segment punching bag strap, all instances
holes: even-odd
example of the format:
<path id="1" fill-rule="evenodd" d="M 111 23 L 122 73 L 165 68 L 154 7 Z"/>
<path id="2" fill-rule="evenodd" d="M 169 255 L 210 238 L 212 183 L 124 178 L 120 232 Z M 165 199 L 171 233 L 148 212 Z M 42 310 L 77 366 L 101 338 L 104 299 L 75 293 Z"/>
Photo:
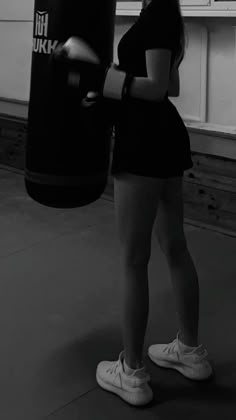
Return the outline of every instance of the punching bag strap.
<path id="1" fill-rule="evenodd" d="M 125 98 L 128 97 L 131 85 L 134 77 L 129 74 L 122 71 L 117 70 L 112 67 L 110 67 L 107 71 L 103 88 L 103 97 L 107 99 L 119 100 L 120 101 Z"/>

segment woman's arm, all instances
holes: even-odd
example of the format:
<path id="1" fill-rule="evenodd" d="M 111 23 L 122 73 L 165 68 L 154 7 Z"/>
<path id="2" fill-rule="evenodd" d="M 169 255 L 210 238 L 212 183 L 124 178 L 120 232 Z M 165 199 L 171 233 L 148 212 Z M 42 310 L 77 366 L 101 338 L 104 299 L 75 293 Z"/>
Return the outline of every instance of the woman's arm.
<path id="1" fill-rule="evenodd" d="M 138 99 L 142 99 L 152 101 L 162 101 L 167 93 L 169 85 L 169 78 L 171 58 L 171 51 L 166 49 L 152 49 L 146 51 L 146 59 L 147 77 L 135 77 L 132 82 L 129 94 L 130 96 Z"/>
<path id="2" fill-rule="evenodd" d="M 179 77 L 178 64 L 175 62 L 169 77 L 171 55 L 169 50 L 159 49 L 161 50 L 150 50 L 146 52 L 147 70 L 147 77 L 134 77 L 129 92 L 129 96 L 134 98 L 152 101 L 162 101 L 164 98 L 167 92 L 170 97 L 179 97 Z M 119 71 L 119 66 L 113 62 L 112 67 L 118 71 Z M 93 100 L 89 99 L 87 105 Z"/>
<path id="3" fill-rule="evenodd" d="M 170 76 L 171 51 L 166 49 L 154 49 L 146 51 L 146 57 L 147 77 L 134 77 L 129 92 L 129 96 L 134 98 L 158 102 L 162 101 L 168 92 L 168 96 L 179 96 L 179 78 L 178 65 L 175 63 Z M 118 71 L 119 71 L 118 65 L 114 64 L 111 66 Z"/>

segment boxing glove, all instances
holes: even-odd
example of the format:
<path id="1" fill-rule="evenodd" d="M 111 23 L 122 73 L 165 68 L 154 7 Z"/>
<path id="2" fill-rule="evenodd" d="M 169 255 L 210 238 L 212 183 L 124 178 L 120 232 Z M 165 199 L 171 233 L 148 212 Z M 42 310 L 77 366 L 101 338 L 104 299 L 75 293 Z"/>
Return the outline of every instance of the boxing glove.
<path id="1" fill-rule="evenodd" d="M 80 38 L 76 37 L 72 37 L 67 40 L 65 44 L 61 45 L 55 50 L 54 54 L 56 58 L 67 62 L 68 68 L 68 86 L 73 87 L 79 91 L 81 86 L 83 86 L 83 91 L 87 90 L 86 95 L 90 91 L 98 92 L 103 98 L 114 100 L 121 100 L 128 96 L 130 87 L 133 79 L 131 75 L 119 70 L 113 62 L 108 66 L 102 65 L 99 58 L 96 54 L 86 42 Z"/>

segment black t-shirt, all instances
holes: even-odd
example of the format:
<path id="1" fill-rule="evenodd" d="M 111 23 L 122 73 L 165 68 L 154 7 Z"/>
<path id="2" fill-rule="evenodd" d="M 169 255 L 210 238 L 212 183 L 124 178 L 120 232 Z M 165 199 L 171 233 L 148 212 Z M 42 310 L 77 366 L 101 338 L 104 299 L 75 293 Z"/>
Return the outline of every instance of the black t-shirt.
<path id="1" fill-rule="evenodd" d="M 179 20 L 181 17 L 175 0 L 153 0 L 141 13 L 136 21 L 120 40 L 118 47 L 119 69 L 137 77 L 147 77 L 146 60 L 146 50 L 151 49 L 169 49 L 172 53 L 170 71 L 178 48 L 180 39 Z M 169 113 L 170 103 L 167 92 L 163 101 L 150 101 L 139 98 L 130 97 L 117 106 L 116 121 L 118 135 L 123 135 L 131 130 L 135 136 L 153 131 L 152 126 L 158 122 L 158 127 L 166 126 L 166 118 Z"/>
<path id="2" fill-rule="evenodd" d="M 179 43 L 180 39 L 179 31 L 180 19 L 181 19 L 178 8 L 175 1 L 169 0 L 153 0 L 146 8 L 142 10 L 139 17 L 135 23 L 125 34 L 120 41 L 118 47 L 119 66 L 121 70 L 128 72 L 137 77 L 147 77 L 145 51 L 149 49 L 158 49 L 158 48 L 171 50 L 172 54 L 171 65 L 172 66 Z"/>

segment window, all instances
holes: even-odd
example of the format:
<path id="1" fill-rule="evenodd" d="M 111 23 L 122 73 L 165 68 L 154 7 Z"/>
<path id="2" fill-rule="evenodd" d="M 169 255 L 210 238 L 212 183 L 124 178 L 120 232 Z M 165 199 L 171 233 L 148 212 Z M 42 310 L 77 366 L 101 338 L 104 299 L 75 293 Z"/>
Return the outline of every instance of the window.
<path id="1" fill-rule="evenodd" d="M 202 11 L 207 10 L 209 15 L 210 10 L 215 11 L 217 10 L 224 11 L 236 10 L 236 0 L 180 0 L 181 8 L 182 6 L 182 11 L 187 10 L 187 11 L 193 9 Z M 141 12 L 142 5 L 142 1 L 135 1 L 117 0 L 117 15 L 136 15 Z"/>
<path id="2" fill-rule="evenodd" d="M 224 9 L 236 9 L 236 0 L 212 0 L 211 3 L 212 3 L 212 7 L 219 9 L 219 8 Z"/>
<path id="3" fill-rule="evenodd" d="M 211 0 L 180 0 L 181 6 L 210 6 Z"/>
<path id="4" fill-rule="evenodd" d="M 140 1 L 132 1 L 118 0 L 117 3 L 117 9 L 130 10 L 140 10 L 142 7 L 142 2 Z"/>
<path id="5" fill-rule="evenodd" d="M 225 10 L 235 10 L 236 8 L 236 0 L 211 0 L 211 5 L 212 9 Z"/>
<path id="6" fill-rule="evenodd" d="M 230 9 L 235 9 L 236 7 L 236 0 L 180 0 L 181 5 L 184 9 L 184 7 L 194 6 L 195 8 L 199 8 L 203 7 L 203 10 L 206 6 L 209 10 L 214 9 L 219 9 L 223 10 Z"/>

